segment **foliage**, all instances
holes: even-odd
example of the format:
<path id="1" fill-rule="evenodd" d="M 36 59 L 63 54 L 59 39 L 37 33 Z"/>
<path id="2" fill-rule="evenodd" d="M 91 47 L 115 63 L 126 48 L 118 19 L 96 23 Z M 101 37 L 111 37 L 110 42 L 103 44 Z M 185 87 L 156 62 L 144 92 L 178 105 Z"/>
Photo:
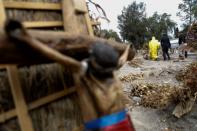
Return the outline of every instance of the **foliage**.
<path id="1" fill-rule="evenodd" d="M 144 33 L 146 30 L 145 26 L 144 25 L 144 21 L 143 23 L 145 16 L 145 4 L 141 2 L 142 3 L 138 3 L 134 2 L 133 3 L 126 8 L 125 6 L 124 9 L 123 7 L 122 14 L 118 16 L 118 21 L 119 25 L 118 28 L 120 29 L 120 33 L 124 41 L 126 40 L 133 43 L 135 46 L 135 47 L 139 48 L 140 45 L 137 43 L 141 43 L 140 44 L 144 42 Z"/>
<path id="2" fill-rule="evenodd" d="M 146 19 L 146 23 L 144 24 L 146 24 L 147 32 L 149 38 L 153 35 L 158 39 L 160 40 L 162 35 L 162 33 L 166 33 L 167 34 L 168 32 L 172 32 L 173 31 L 176 24 L 170 19 L 170 15 L 166 13 L 161 14 L 161 15 L 156 12 L 153 14 L 154 15 Z"/>
<path id="3" fill-rule="evenodd" d="M 108 39 L 113 39 L 119 42 L 121 42 L 121 40 L 118 34 L 116 34 L 118 33 L 112 30 L 101 30 L 101 37 Z"/>
<path id="4" fill-rule="evenodd" d="M 197 21 L 197 0 L 182 0 L 182 3 L 179 4 L 178 9 L 181 10 L 177 13 L 177 17 L 178 16 L 184 21 L 186 22 L 184 23 L 191 25 L 191 23 L 193 23 L 196 19 Z"/>
<path id="5" fill-rule="evenodd" d="M 128 6 L 129 7 L 124 7 L 122 11 L 122 14 L 118 16 L 118 20 L 119 26 L 117 27 L 121 30 L 120 31 L 121 36 L 125 42 L 125 40 L 131 42 L 135 45 L 136 48 L 138 48 L 142 47 L 144 43 L 148 41 L 153 35 L 158 39 L 160 39 L 163 32 L 164 33 L 171 32 L 173 31 L 176 24 L 170 19 L 170 15 L 166 13 L 160 14 L 159 15 L 156 11 L 151 17 L 146 18 L 146 11 L 145 4 L 142 2 L 138 3 L 134 2 L 133 3 Z"/>

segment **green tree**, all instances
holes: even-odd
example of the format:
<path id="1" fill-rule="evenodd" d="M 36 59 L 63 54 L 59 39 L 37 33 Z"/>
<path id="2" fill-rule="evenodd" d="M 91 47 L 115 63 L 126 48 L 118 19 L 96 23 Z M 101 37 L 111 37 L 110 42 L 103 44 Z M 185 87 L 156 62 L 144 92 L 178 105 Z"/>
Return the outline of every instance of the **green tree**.
<path id="1" fill-rule="evenodd" d="M 170 32 L 171 34 L 174 30 L 176 23 L 171 20 L 170 17 L 172 15 L 166 14 L 168 13 L 158 14 L 156 11 L 153 15 L 153 16 L 150 17 L 145 20 L 145 23 L 147 31 L 146 36 L 149 38 L 154 35 L 156 38 L 160 40 L 162 35 L 162 33 L 164 33 L 168 34 Z"/>
<path id="2" fill-rule="evenodd" d="M 122 11 L 122 14 L 118 16 L 118 20 L 121 37 L 125 40 L 133 43 L 136 48 L 138 48 L 142 47 L 144 43 L 148 42 L 153 35 L 158 39 L 162 38 L 161 37 L 162 33 L 166 33 L 174 31 L 174 28 L 176 24 L 170 19 L 170 15 L 166 13 L 160 14 L 159 14 L 156 12 L 150 17 L 147 18 L 146 15 L 145 4 L 141 2 L 142 3 L 138 3 L 134 2 L 126 8 L 124 7 Z"/>
<path id="3" fill-rule="evenodd" d="M 134 2 L 132 4 L 127 7 L 124 7 L 122 11 L 122 14 L 118 16 L 118 23 L 119 23 L 118 27 L 120 30 L 120 34 L 124 41 L 126 40 L 127 41 L 131 42 L 136 46 L 134 47 L 139 48 L 144 42 L 144 33 L 146 30 L 145 26 L 143 21 L 145 17 L 145 4 L 141 2 L 142 3 L 138 3 Z"/>
<path id="4" fill-rule="evenodd" d="M 184 22 L 185 20 L 185 23 L 190 25 L 192 23 L 196 20 L 197 20 L 197 0 L 182 0 L 182 4 L 181 2 L 178 6 L 179 11 L 180 10 L 177 14 L 177 16 L 179 16 Z"/>
<path id="5" fill-rule="evenodd" d="M 108 39 L 114 39 L 116 41 L 121 42 L 121 40 L 118 34 L 116 34 L 118 33 L 112 30 L 101 30 L 101 37 Z"/>
<path id="6" fill-rule="evenodd" d="M 197 20 L 197 4 L 193 7 L 193 11 L 195 20 Z"/>

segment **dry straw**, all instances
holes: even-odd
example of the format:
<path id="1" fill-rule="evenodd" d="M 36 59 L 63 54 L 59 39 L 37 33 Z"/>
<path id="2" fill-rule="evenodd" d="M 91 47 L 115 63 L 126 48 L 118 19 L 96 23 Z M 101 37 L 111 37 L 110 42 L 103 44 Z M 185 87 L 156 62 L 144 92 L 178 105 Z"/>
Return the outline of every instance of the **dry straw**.
<path id="1" fill-rule="evenodd" d="M 63 89 L 64 87 L 68 87 L 73 85 L 71 74 L 61 66 L 57 64 L 51 64 L 47 65 L 44 65 L 25 67 L 19 69 L 20 77 L 21 82 L 23 90 L 27 103 L 29 103 L 43 97 L 56 92 Z M 79 126 L 82 122 L 80 111 L 78 104 L 77 96 L 74 94 L 52 103 L 47 105 L 31 111 L 30 114 L 33 121 L 33 124 L 36 131 L 55 131 L 71 130 L 74 128 Z M 7 111 L 14 108 L 14 106 L 10 90 L 7 73 L 5 71 L 1 71 L 0 74 L 0 113 Z M 16 124 L 18 120 L 14 119 L 4 123 L 0 125 L 0 130 L 5 131 L 15 131 L 19 130 L 19 126 Z"/>

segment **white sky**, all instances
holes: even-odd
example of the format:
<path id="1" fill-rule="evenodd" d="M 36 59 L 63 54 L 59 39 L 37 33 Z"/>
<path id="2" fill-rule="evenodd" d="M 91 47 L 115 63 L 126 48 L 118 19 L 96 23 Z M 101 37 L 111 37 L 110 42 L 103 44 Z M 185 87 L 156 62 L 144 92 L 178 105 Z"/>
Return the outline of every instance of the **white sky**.
<path id="1" fill-rule="evenodd" d="M 135 0 L 92 0 L 95 2 L 99 4 L 105 11 L 107 15 L 111 22 L 109 23 L 105 21 L 101 20 L 100 20 L 102 24 L 102 29 L 112 29 L 118 32 L 119 32 L 118 28 L 117 27 L 118 25 L 117 20 L 117 16 L 120 15 L 122 10 L 124 6 L 126 7 L 134 1 Z M 179 17 L 176 16 L 176 14 L 178 11 L 178 4 L 181 3 L 182 0 L 136 0 L 138 4 L 138 2 L 144 2 L 146 5 L 146 11 L 148 16 L 150 16 L 155 12 L 157 11 L 159 14 L 164 13 L 172 14 L 171 15 L 171 19 L 179 24 L 180 27 L 181 22 L 179 18 Z"/>

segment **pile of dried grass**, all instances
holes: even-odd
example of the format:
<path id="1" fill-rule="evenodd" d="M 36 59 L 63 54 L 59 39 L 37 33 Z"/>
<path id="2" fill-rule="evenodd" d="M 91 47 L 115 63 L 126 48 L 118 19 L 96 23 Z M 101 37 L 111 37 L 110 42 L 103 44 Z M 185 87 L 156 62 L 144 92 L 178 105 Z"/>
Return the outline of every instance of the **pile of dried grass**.
<path id="1" fill-rule="evenodd" d="M 9 18 L 17 20 L 23 22 L 44 21 L 61 21 L 63 20 L 62 16 L 62 12 L 61 10 L 57 11 L 41 10 L 30 10 L 10 9 L 6 9 L 6 14 L 7 18 Z M 8 1 L 25 2 L 40 2 L 55 3 L 59 3 L 62 1 L 60 0 L 5 0 L 3 1 Z M 49 28 L 44 28 L 46 31 L 46 29 L 51 30 L 63 30 L 63 27 L 47 27 Z"/>
<path id="2" fill-rule="evenodd" d="M 159 108 L 164 108 L 171 104 L 172 103 L 176 102 L 178 97 L 178 95 L 177 93 L 182 89 L 174 86 L 166 85 L 153 84 L 149 83 L 147 84 L 139 84 L 134 86 L 130 95 L 131 97 L 136 96 L 141 98 L 142 99 L 140 104 L 144 106 L 144 107 Z"/>
<path id="3" fill-rule="evenodd" d="M 193 94 L 192 95 L 197 92 L 197 85 L 196 87 L 197 83 L 197 62 L 193 62 L 192 64 L 182 70 L 178 73 L 177 72 L 176 79 L 183 82 L 184 83 L 184 87 L 187 88 L 189 88 Z"/>
<path id="4" fill-rule="evenodd" d="M 18 20 L 22 22 L 43 21 L 62 21 L 63 19 L 62 15 L 62 11 L 61 10 L 57 11 L 39 10 L 26 10 L 10 9 L 6 9 L 6 12 L 7 18 L 10 18 Z M 80 29 L 80 31 L 86 34 L 88 34 L 88 29 L 87 25 L 86 18 L 85 18 L 83 13 L 76 13 L 76 14 L 78 29 Z M 4 0 L 7 1 L 20 1 L 35 2 L 39 2 L 56 3 L 60 3 L 63 1 L 59 0 Z M 40 29 L 45 30 L 49 30 L 64 31 L 63 26 L 61 27 L 57 27 L 37 28 Z"/>
<path id="5" fill-rule="evenodd" d="M 173 116 L 174 115 L 179 118 L 185 114 L 191 111 L 192 108 L 196 100 L 197 94 L 197 62 L 195 62 L 193 63 L 178 73 L 176 76 L 177 79 L 183 82 L 183 88 L 179 94 L 179 99 L 178 103 L 173 112 Z"/>
<path id="6" fill-rule="evenodd" d="M 8 9 L 7 11 L 6 9 L 6 14 L 8 18 L 10 18 L 20 21 L 27 21 L 25 22 L 32 21 L 62 21 L 62 16 L 61 11 L 45 11 L 29 10 L 20 10 L 12 9 Z"/>
<path id="7" fill-rule="evenodd" d="M 49 11 L 33 10 L 25 10 L 7 9 L 6 12 L 8 18 L 17 19 L 15 20 L 24 21 L 62 21 L 62 12 L 60 11 Z M 60 0 L 3 0 L 6 1 L 14 1 L 19 2 L 21 1 L 26 2 L 24 1 L 31 2 L 41 2 L 54 3 L 58 3 L 62 1 Z"/>
<path id="8" fill-rule="evenodd" d="M 65 79 L 66 79 L 64 75 L 65 71 L 60 65 L 56 64 L 47 64 L 43 65 L 33 66 L 20 68 L 20 78 L 22 82 L 23 91 L 26 92 L 25 97 L 27 102 L 32 102 L 32 101 L 41 97 L 43 97 L 46 95 L 48 95 L 61 90 L 65 88 L 63 87 L 66 87 Z M 36 94 L 31 95 L 30 92 L 35 92 Z"/>
<path id="9" fill-rule="evenodd" d="M 141 103 L 138 103 L 145 107 L 158 108 L 163 108 L 167 107 L 172 104 L 177 104 L 174 111 L 173 112 L 174 115 L 179 118 L 183 115 L 191 111 L 193 105 L 196 99 L 197 91 L 197 62 L 195 62 L 190 65 L 178 73 L 176 76 L 177 79 L 183 81 L 183 85 L 180 87 L 173 86 L 166 84 L 155 84 L 149 83 L 139 84 L 133 85 L 133 88 L 131 92 L 130 97 L 135 97 L 133 96 L 140 97 L 141 99 Z"/>
<path id="10" fill-rule="evenodd" d="M 49 104 L 41 108 L 35 110 L 31 112 L 30 113 L 33 123 L 35 131 L 71 131 L 78 127 L 82 125 L 82 119 L 80 110 L 78 104 L 77 96 L 73 95 L 70 96 L 63 99 Z"/>
<path id="11" fill-rule="evenodd" d="M 56 92 L 68 87 L 72 88 L 73 82 L 70 71 L 66 70 L 61 66 L 57 64 L 51 64 L 49 65 L 41 65 L 37 66 L 25 67 L 19 69 L 20 77 L 21 82 L 26 101 L 29 103 L 36 100 L 40 98 Z M 82 123 L 82 119 L 79 108 L 78 104 L 77 95 L 73 94 L 56 102 L 53 102 L 30 112 L 34 127 L 36 131 L 46 131 L 44 130 L 50 131 L 69 130 L 73 130 L 73 128 L 77 127 Z M 6 71 L 1 71 L 0 74 L 0 113 L 7 111 L 14 108 L 14 104 L 13 102 L 7 75 Z M 20 130 L 18 124 L 17 119 L 14 119 L 1 124 L 0 125 L 0 130 L 4 131 L 8 131 L 12 130 L 16 131 Z"/>
<path id="12" fill-rule="evenodd" d="M 126 82 L 131 82 L 135 80 L 143 79 L 144 75 L 143 73 L 139 74 L 128 73 L 130 74 L 123 76 L 122 75 L 119 79 L 121 80 L 119 81 Z"/>
<path id="13" fill-rule="evenodd" d="M 138 58 L 134 58 L 132 61 L 128 62 L 128 65 L 136 68 L 138 67 L 142 67 L 141 66 L 143 63 L 142 59 Z"/>

